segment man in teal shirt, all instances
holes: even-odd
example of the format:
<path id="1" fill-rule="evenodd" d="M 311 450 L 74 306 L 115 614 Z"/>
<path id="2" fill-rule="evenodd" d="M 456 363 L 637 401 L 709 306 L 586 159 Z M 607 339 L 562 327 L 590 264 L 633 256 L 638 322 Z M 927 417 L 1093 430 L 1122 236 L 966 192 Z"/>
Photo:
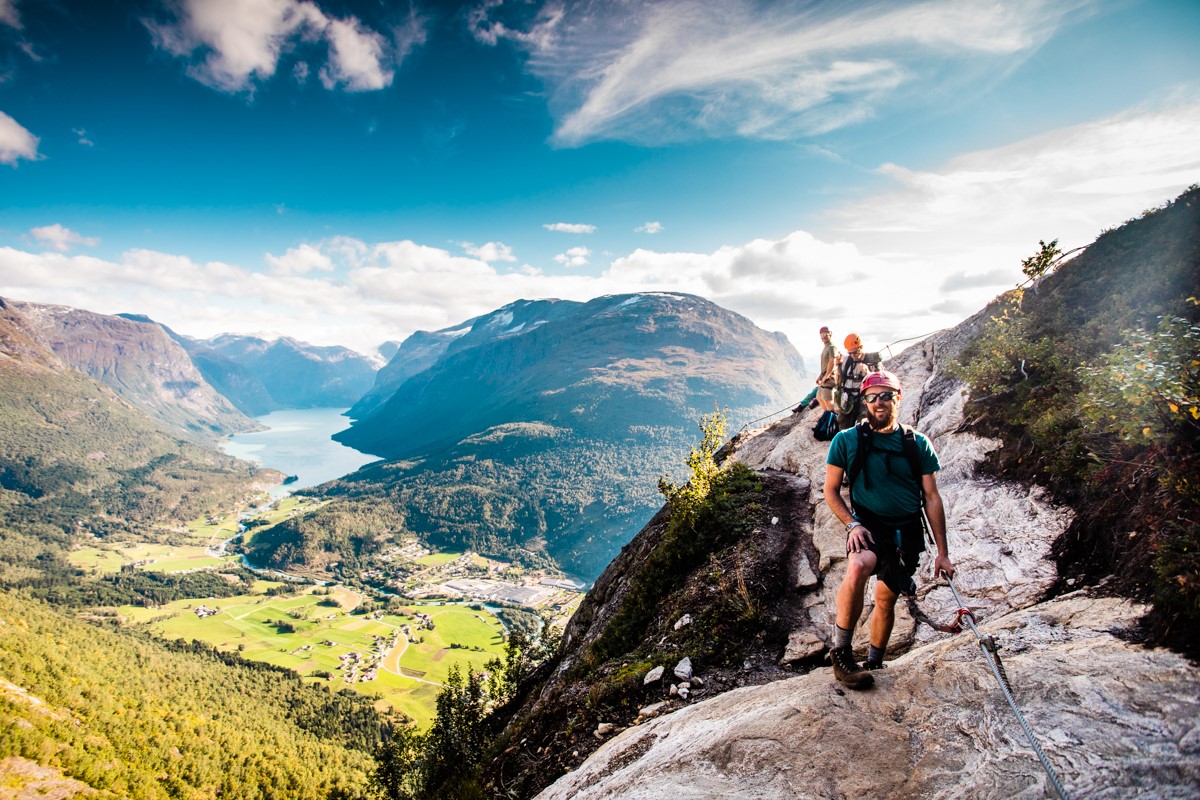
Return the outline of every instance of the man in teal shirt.
<path id="1" fill-rule="evenodd" d="M 905 446 L 905 429 L 896 422 L 902 387 L 898 377 L 886 370 L 871 374 L 863 381 L 862 396 L 868 413 L 861 425 L 841 432 L 831 441 L 823 496 L 833 513 L 847 528 L 847 571 L 837 595 L 837 615 L 830 655 L 837 680 L 852 688 L 866 688 L 874 684 L 870 670 L 881 668 L 894 621 L 895 602 L 900 593 L 916 591 L 912 578 L 924 545 L 923 508 L 938 551 L 934 564 L 934 574 L 953 575 L 954 567 L 947 554 L 945 512 L 935 478 L 941 464 L 926 436 L 913 431 L 907 454 Z M 856 663 L 851 648 L 852 632 L 862 612 L 864 590 L 870 575 L 878 575 L 870 631 L 870 648 L 865 668 Z M 853 512 L 841 495 L 842 478 L 848 471 L 855 472 L 850 490 Z M 862 442 L 869 443 L 861 460 L 855 461 Z"/>

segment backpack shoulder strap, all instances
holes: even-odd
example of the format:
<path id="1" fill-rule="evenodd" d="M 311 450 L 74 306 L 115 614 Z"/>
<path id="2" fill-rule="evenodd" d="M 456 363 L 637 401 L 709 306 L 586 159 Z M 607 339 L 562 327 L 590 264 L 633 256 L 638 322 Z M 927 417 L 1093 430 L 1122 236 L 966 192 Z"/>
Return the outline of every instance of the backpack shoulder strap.
<path id="1" fill-rule="evenodd" d="M 847 471 L 846 476 L 849 488 L 850 500 L 853 507 L 853 488 L 857 477 L 863 470 L 867 456 L 872 446 L 872 432 L 868 420 L 861 420 L 855 427 L 857 444 L 854 458 Z"/>
<path id="2" fill-rule="evenodd" d="M 910 467 L 913 476 L 917 483 L 922 505 L 924 505 L 923 477 L 918 446 L 914 429 L 901 423 L 899 427 L 902 435 L 902 445 L 903 453 Z"/>

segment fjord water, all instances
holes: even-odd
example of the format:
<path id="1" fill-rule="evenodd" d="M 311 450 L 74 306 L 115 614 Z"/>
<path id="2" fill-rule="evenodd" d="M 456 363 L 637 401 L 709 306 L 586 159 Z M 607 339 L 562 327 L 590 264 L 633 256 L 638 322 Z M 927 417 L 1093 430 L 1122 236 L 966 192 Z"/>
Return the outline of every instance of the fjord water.
<path id="1" fill-rule="evenodd" d="M 347 474 L 378 458 L 360 452 L 331 439 L 332 434 L 347 427 L 350 420 L 343 415 L 345 408 L 316 408 L 278 411 L 254 418 L 269 429 L 261 431 L 236 435 L 223 442 L 223 449 L 229 455 L 297 476 L 297 480 L 286 485 L 274 487 L 271 491 L 272 497 L 281 497 L 296 489 L 313 486 Z"/>

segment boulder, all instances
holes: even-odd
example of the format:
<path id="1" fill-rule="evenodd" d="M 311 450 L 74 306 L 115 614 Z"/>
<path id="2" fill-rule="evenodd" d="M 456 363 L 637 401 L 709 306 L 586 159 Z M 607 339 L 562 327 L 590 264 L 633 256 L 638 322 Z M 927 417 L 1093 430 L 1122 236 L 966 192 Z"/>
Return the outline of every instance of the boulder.
<path id="1" fill-rule="evenodd" d="M 665 667 L 659 665 L 650 670 L 643 679 L 643 684 L 648 685 L 661 679 L 665 671 Z"/>

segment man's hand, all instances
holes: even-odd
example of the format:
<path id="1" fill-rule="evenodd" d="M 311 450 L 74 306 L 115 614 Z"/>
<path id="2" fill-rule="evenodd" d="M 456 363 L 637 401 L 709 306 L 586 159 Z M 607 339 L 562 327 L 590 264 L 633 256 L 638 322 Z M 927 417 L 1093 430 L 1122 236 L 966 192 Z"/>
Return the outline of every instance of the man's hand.
<path id="1" fill-rule="evenodd" d="M 940 578 L 944 572 L 948 579 L 952 578 L 955 570 L 955 567 L 948 557 L 939 553 L 936 557 L 933 566 L 934 579 Z"/>
<path id="2" fill-rule="evenodd" d="M 863 552 L 869 550 L 869 544 L 874 543 L 873 536 L 867 528 L 860 524 L 851 529 L 848 535 L 847 544 L 847 552 L 852 553 Z"/>

